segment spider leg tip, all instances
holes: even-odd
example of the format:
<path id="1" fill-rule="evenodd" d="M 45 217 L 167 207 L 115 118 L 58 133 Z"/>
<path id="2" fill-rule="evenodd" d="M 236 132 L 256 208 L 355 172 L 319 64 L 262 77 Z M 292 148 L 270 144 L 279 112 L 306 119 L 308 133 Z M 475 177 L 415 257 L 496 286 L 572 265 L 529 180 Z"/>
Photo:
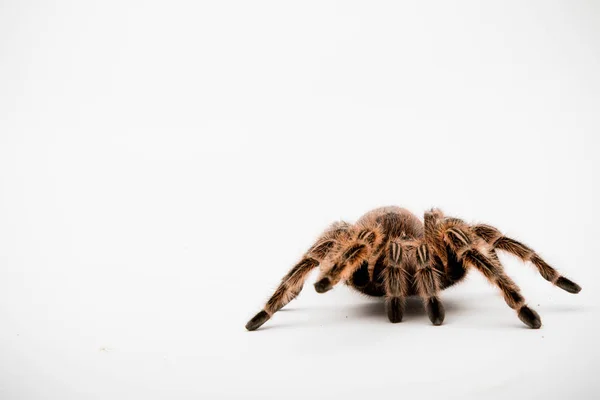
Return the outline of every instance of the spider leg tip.
<path id="1" fill-rule="evenodd" d="M 432 297 L 427 301 L 426 306 L 427 311 L 429 318 L 433 325 L 438 326 L 442 324 L 444 320 L 445 316 L 445 310 L 442 303 L 436 298 Z"/>
<path id="2" fill-rule="evenodd" d="M 262 310 L 258 313 L 249 321 L 248 322 L 245 327 L 248 331 L 253 331 L 257 329 L 270 319 L 269 315 L 266 311 Z"/>
<path id="3" fill-rule="evenodd" d="M 389 299 L 386 303 L 387 310 L 388 316 L 389 321 L 393 323 L 398 323 L 402 321 L 403 317 L 403 306 L 402 301 L 399 297 L 395 297 Z"/>
<path id="4" fill-rule="evenodd" d="M 542 325 L 540 317 L 538 313 L 534 310 L 525 305 L 519 309 L 518 314 L 519 319 L 528 326 L 533 329 L 539 329 Z"/>
<path id="5" fill-rule="evenodd" d="M 332 288 L 331 281 L 328 277 L 325 277 L 320 280 L 314 284 L 315 290 L 319 293 L 324 293 L 328 291 Z"/>
<path id="6" fill-rule="evenodd" d="M 560 277 L 559 277 L 555 284 L 562 289 L 570 293 L 575 294 L 579 293 L 581 291 L 581 287 L 577 284 L 569 279 L 562 276 Z"/>

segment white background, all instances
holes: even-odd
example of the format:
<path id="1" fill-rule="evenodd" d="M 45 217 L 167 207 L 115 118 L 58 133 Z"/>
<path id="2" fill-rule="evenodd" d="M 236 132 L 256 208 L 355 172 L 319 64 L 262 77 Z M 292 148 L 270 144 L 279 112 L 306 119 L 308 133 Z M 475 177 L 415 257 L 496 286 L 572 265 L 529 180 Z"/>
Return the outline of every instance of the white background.
<path id="1" fill-rule="evenodd" d="M 3 1 L 0 5 L 0 399 L 332 399 L 336 398 L 529 399 L 592 399 L 598 390 L 600 316 L 598 179 L 600 142 L 600 6 L 592 1 L 439 2 L 267 1 Z M 260 309 L 280 279 L 329 222 L 340 219 L 352 221 L 371 208 L 391 204 L 405 206 L 420 215 L 432 205 L 467 220 L 487 222 L 532 246 L 549 262 L 584 288 L 580 295 L 571 295 L 545 282 L 532 267 L 503 255 L 504 265 L 543 320 L 542 330 L 528 330 L 487 281 L 472 271 L 466 282 L 443 293 L 447 319 L 442 327 L 432 327 L 418 300 L 409 302 L 404 322 L 390 325 L 380 300 L 366 299 L 342 286 L 324 295 L 315 294 L 311 278 L 301 296 L 256 332 L 246 332 L 243 325 Z"/>

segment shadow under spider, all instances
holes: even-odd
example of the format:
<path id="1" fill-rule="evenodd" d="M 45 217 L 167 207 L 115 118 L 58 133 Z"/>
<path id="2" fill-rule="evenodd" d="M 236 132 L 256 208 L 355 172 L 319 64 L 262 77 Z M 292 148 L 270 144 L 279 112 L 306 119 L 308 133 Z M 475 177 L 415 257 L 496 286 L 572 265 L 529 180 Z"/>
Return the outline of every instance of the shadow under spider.
<path id="1" fill-rule="evenodd" d="M 372 317 L 383 322 L 389 323 L 383 297 L 366 302 L 357 304 L 335 306 L 336 318 L 326 318 L 333 323 L 342 319 L 338 314 L 344 314 L 344 319 L 359 319 Z M 422 299 L 417 296 L 411 296 L 406 298 L 403 322 L 418 316 L 427 319 L 427 314 L 423 305 Z M 295 327 L 304 325 L 300 323 L 274 323 L 267 326 L 261 327 L 261 330 L 269 329 Z M 278 312 L 314 311 L 317 307 L 304 307 L 285 307 Z M 460 307 L 457 307 L 455 302 L 451 300 L 445 300 L 443 304 L 447 312 L 457 311 Z M 321 325 L 330 323 L 323 320 L 313 321 L 305 325 Z"/>
<path id="2" fill-rule="evenodd" d="M 383 319 L 389 323 L 383 299 L 378 299 L 380 300 L 367 303 L 359 304 L 351 306 L 353 317 L 372 316 Z M 427 315 L 422 299 L 416 296 L 410 296 L 405 299 L 405 304 L 403 312 L 403 323 L 406 317 L 410 318 L 415 317 L 427 317 Z M 443 305 L 445 309 L 446 313 L 455 312 L 461 307 L 457 307 L 455 302 L 451 300 L 443 300 Z"/>
<path id="3" fill-rule="evenodd" d="M 260 328 L 260 330 L 285 328 L 291 328 L 303 326 L 319 326 L 335 324 L 341 321 L 358 320 L 378 321 L 389 323 L 388 317 L 383 298 L 367 298 L 365 302 L 356 304 L 340 305 L 333 307 L 324 307 L 329 312 L 334 312 L 336 316 L 320 317 L 315 320 L 300 322 L 295 322 L 287 321 L 282 323 L 278 321 Z M 427 314 L 423 305 L 422 299 L 417 296 L 406 297 L 402 323 L 401 324 L 413 322 L 413 320 L 422 323 L 427 320 Z M 445 298 L 443 304 L 447 315 L 460 315 L 462 311 L 469 309 L 468 301 L 464 304 L 464 300 L 449 299 Z M 587 307 L 582 307 L 554 305 L 549 305 L 544 312 L 566 313 L 580 311 L 585 311 Z M 322 307 L 293 306 L 281 309 L 279 312 L 313 312 Z M 529 328 L 520 324 L 513 326 L 509 326 L 510 328 L 521 327 L 528 330 Z M 449 321 L 444 322 L 446 325 Z"/>

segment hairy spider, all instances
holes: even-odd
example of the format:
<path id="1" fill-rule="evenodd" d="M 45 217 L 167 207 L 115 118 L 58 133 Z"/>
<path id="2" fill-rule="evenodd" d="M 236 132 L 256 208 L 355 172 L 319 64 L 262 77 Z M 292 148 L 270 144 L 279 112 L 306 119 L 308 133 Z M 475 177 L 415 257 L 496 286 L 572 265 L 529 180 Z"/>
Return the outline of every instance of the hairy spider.
<path id="1" fill-rule="evenodd" d="M 457 218 L 447 217 L 437 208 L 425 213 L 424 224 L 412 213 L 400 207 L 390 206 L 369 211 L 354 224 L 339 221 L 331 225 L 288 273 L 262 310 L 247 323 L 246 330 L 256 330 L 279 310 L 299 294 L 308 275 L 315 267 L 320 266 L 320 274 L 314 286 L 318 293 L 327 292 L 341 281 L 363 293 L 372 296 L 385 296 L 385 304 L 389 320 L 394 323 L 402 321 L 404 300 L 408 296 L 417 295 L 422 298 L 430 320 L 436 326 L 443 322 L 445 314 L 438 292 L 462 280 L 470 266 L 480 271 L 488 280 L 499 288 L 508 306 L 516 311 L 521 321 L 531 328 L 540 328 L 541 322 L 538 313 L 526 305 L 518 287 L 505 272 L 495 250 L 503 250 L 532 263 L 546 280 L 570 293 L 578 293 L 582 287 L 562 276 L 529 247 L 504 235 L 494 227 L 487 225 L 470 225 Z"/>

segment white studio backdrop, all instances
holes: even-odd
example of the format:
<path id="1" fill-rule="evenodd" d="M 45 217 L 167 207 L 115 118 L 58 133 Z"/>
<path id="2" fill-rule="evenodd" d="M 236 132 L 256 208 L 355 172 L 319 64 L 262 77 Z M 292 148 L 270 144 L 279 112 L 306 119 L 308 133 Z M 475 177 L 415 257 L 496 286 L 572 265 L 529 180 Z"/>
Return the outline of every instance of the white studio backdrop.
<path id="1" fill-rule="evenodd" d="M 600 6 L 594 1 L 427 2 L 283 1 L 4 1 L 0 3 L 0 399 L 32 399 L 353 398 L 496 399 L 593 399 L 598 391 L 599 277 L 596 250 L 599 240 L 598 181 L 600 142 Z M 300 297 L 256 332 L 246 332 L 243 325 L 259 310 L 281 278 L 330 222 L 341 219 L 353 221 L 369 209 L 392 203 L 408 208 L 420 216 L 433 205 L 469 221 L 487 222 L 528 244 L 584 290 L 575 297 L 549 285 L 530 267 L 507 255 L 502 261 L 544 323 L 542 330 L 527 330 L 484 278 L 472 272 L 466 282 L 441 294 L 447 310 L 444 326 L 432 327 L 418 301 L 411 301 L 402 324 L 389 324 L 380 300 L 366 299 L 342 286 L 322 296 L 315 293 L 310 279 Z"/>

